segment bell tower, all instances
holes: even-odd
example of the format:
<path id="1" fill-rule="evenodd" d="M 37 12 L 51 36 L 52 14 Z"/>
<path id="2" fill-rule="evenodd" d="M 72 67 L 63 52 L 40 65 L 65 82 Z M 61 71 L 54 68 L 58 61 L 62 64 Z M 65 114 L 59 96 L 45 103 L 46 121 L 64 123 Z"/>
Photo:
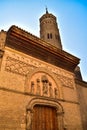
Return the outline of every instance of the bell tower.
<path id="1" fill-rule="evenodd" d="M 40 19 L 40 38 L 48 42 L 52 45 L 60 49 L 62 49 L 62 47 L 60 35 L 57 23 L 56 17 L 52 14 L 48 12 L 47 8 L 46 7 L 46 12 Z"/>

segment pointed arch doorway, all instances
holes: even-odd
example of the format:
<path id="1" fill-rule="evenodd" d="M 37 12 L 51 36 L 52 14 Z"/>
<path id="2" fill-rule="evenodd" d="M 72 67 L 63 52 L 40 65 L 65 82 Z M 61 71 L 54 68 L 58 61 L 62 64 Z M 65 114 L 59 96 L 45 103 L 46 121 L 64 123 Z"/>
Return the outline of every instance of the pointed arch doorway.
<path id="1" fill-rule="evenodd" d="M 58 130 L 58 128 L 57 115 L 56 108 L 48 106 L 40 105 L 36 105 L 35 104 L 34 109 L 32 120 L 32 123 L 31 130 Z"/>

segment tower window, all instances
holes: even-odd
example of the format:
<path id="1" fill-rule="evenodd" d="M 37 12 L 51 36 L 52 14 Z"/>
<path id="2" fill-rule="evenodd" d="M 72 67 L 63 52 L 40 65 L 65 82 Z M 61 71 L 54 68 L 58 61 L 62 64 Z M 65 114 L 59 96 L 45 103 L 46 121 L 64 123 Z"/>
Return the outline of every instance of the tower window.
<path id="1" fill-rule="evenodd" d="M 48 39 L 52 39 L 52 33 L 47 33 L 47 37 Z"/>
<path id="2" fill-rule="evenodd" d="M 50 38 L 49 34 L 48 32 L 47 36 L 48 40 Z"/>

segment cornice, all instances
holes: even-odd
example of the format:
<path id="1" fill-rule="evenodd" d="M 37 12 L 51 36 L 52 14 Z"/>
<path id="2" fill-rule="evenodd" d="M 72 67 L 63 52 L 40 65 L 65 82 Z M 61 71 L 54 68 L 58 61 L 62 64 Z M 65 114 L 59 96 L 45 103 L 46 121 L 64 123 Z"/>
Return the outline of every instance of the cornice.
<path id="1" fill-rule="evenodd" d="M 13 25 L 8 31 L 7 33 L 6 42 L 6 46 L 10 47 L 23 52 L 28 54 L 45 61 L 49 63 L 53 64 L 57 66 L 61 66 L 60 67 L 68 69 L 70 71 L 74 71 L 75 67 L 79 64 L 79 61 L 80 59 L 64 51 L 59 49 L 52 45 L 50 45 L 50 44 L 35 36 L 17 27 Z"/>

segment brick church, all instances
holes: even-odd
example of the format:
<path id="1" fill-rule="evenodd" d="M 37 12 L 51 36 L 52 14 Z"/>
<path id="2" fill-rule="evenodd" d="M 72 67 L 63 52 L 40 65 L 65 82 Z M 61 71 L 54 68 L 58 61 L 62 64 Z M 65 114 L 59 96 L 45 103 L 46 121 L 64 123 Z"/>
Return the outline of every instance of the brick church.
<path id="1" fill-rule="evenodd" d="M 39 38 L 24 30 L 14 25 L 10 27 L 8 31 L 1 30 L 0 35 L 0 130 L 87 130 L 87 82 L 83 81 L 81 74 L 80 69 L 78 65 L 80 63 L 80 59 L 69 53 L 63 50 L 63 48 L 60 35 L 56 17 L 52 14 L 46 9 L 46 13 L 42 15 L 40 19 L 40 38 Z"/>

